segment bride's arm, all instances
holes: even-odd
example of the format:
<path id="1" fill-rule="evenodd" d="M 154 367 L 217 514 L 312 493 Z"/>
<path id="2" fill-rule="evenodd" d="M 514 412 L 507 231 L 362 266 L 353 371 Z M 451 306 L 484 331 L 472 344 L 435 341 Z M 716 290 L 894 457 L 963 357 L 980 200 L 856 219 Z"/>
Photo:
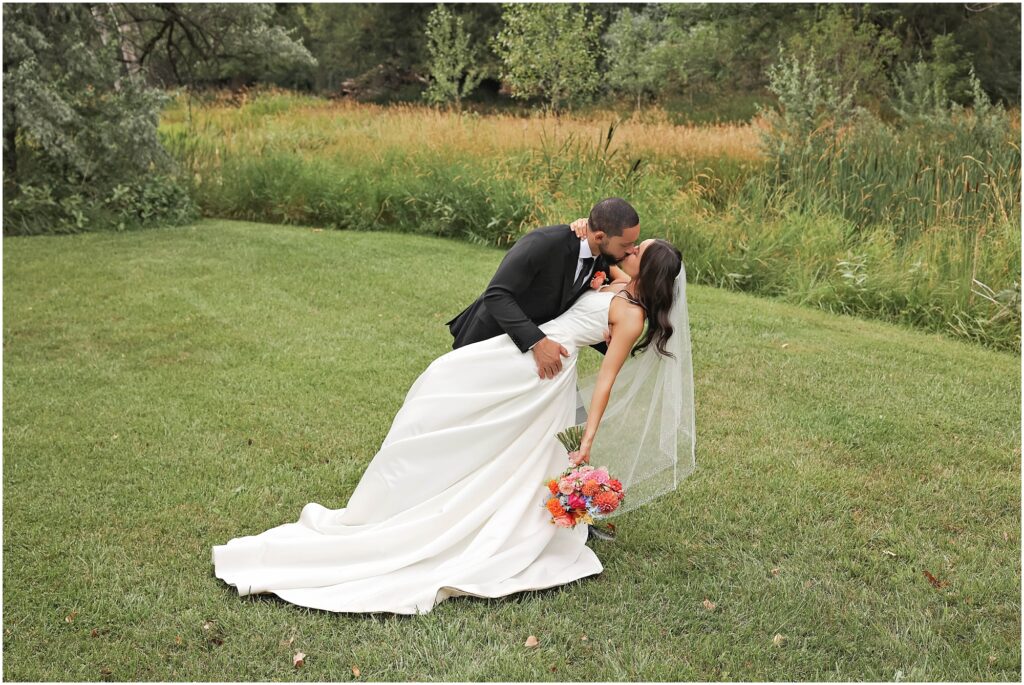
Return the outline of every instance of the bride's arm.
<path id="1" fill-rule="evenodd" d="M 592 397 L 586 425 L 579 452 L 580 462 L 589 462 L 590 450 L 603 414 L 608 402 L 613 384 L 618 373 L 642 332 L 645 320 L 643 310 L 626 302 L 612 300 L 610 317 L 613 328 L 612 338 L 599 370 Z"/>

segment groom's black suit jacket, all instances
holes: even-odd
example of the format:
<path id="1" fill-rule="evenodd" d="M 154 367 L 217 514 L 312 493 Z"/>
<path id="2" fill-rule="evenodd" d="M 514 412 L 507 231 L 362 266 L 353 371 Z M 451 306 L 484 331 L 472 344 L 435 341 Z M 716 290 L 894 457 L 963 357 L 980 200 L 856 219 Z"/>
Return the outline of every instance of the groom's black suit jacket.
<path id="1" fill-rule="evenodd" d="M 506 254 L 485 291 L 479 298 L 446 324 L 454 337 L 453 349 L 506 333 L 524 354 L 545 335 L 537 326 L 554 318 L 567 310 L 589 287 L 589 280 L 576 290 L 572 288 L 580 250 L 580 239 L 565 224 L 538 228 L 521 237 Z M 610 272 L 608 262 L 603 255 L 597 254 L 593 266 L 593 272 L 603 271 L 607 276 Z M 606 342 L 591 346 L 603 354 L 607 351 Z"/>

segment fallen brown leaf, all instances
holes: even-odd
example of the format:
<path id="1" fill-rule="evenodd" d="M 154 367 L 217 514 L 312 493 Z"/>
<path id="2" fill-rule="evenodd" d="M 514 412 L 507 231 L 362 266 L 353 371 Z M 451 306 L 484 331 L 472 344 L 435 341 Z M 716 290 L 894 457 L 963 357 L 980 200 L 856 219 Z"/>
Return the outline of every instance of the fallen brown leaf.
<path id="1" fill-rule="evenodd" d="M 361 673 L 359 668 L 357 666 L 353 665 L 351 668 L 353 676 L 356 677 L 360 677 Z"/>
<path id="2" fill-rule="evenodd" d="M 786 641 L 786 637 L 781 634 L 776 634 L 773 638 L 772 642 L 774 646 L 779 647 L 783 645 Z"/>
<path id="3" fill-rule="evenodd" d="M 105 676 L 109 676 L 112 674 L 112 670 L 108 667 L 103 667 L 100 672 L 102 676 L 107 677 Z"/>
<path id="4" fill-rule="evenodd" d="M 179 645 L 183 644 L 183 639 L 181 635 L 177 635 L 175 639 L 176 644 Z"/>
<path id="5" fill-rule="evenodd" d="M 99 636 L 99 631 L 95 628 L 93 628 L 90 633 L 90 636 L 94 638 Z"/>
<path id="6" fill-rule="evenodd" d="M 65 621 L 68 623 L 72 623 L 79 612 L 77 610 L 73 610 L 70 614 L 65 617 Z"/>
<path id="7" fill-rule="evenodd" d="M 587 635 L 585 634 L 581 636 L 581 640 L 583 641 L 587 641 L 589 639 Z"/>
<path id="8" fill-rule="evenodd" d="M 306 655 L 300 651 L 293 656 L 293 666 L 297 668 L 304 666 L 304 660 Z"/>
<path id="9" fill-rule="evenodd" d="M 706 598 L 703 601 L 703 607 L 708 611 L 714 611 L 717 605 L 713 602 Z"/>
<path id="10" fill-rule="evenodd" d="M 524 644 L 524 646 L 529 647 L 534 647 L 539 644 L 539 640 L 534 635 L 530 635 Z"/>
<path id="11" fill-rule="evenodd" d="M 776 567 L 777 568 L 772 568 L 771 571 L 772 576 L 778 576 L 780 572 L 780 568 Z"/>
<path id="12" fill-rule="evenodd" d="M 937 578 L 927 570 L 925 569 L 923 573 L 931 584 L 937 589 L 940 589 L 947 586 L 948 582 Z"/>

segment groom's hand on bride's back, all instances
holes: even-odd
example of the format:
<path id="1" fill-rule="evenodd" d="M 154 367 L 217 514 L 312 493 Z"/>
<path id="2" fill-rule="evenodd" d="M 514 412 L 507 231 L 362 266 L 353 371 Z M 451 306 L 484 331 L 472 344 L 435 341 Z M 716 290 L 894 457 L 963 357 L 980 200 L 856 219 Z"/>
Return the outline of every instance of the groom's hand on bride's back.
<path id="1" fill-rule="evenodd" d="M 552 378 L 560 372 L 562 368 L 561 356 L 568 357 L 570 353 L 566 348 L 548 337 L 544 337 L 535 344 L 531 349 L 537 365 L 539 378 L 548 379 Z"/>

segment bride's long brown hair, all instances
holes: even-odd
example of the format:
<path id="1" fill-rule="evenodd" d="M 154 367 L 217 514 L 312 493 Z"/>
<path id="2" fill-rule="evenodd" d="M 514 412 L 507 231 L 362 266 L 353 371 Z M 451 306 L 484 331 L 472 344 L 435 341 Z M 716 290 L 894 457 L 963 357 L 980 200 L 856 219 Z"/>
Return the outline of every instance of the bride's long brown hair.
<path id="1" fill-rule="evenodd" d="M 636 296 L 645 307 L 647 322 L 646 334 L 630 353 L 633 357 L 653 343 L 660 354 L 671 357 L 675 356 L 666 351 L 665 345 L 674 332 L 668 317 L 673 301 L 674 283 L 682 268 L 682 256 L 680 251 L 668 241 L 657 239 L 646 247 L 638 270 L 636 290 Z"/>

